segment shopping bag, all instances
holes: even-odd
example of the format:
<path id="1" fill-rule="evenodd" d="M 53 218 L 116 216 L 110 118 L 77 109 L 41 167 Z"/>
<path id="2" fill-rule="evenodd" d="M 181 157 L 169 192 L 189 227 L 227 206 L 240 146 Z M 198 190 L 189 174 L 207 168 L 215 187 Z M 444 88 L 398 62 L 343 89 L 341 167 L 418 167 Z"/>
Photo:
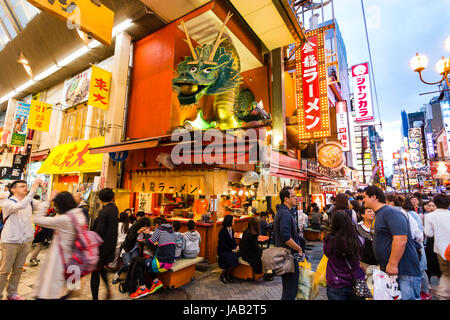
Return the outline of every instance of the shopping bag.
<path id="1" fill-rule="evenodd" d="M 305 268 L 311 270 L 311 263 L 307 262 L 307 261 L 306 257 L 304 260 L 298 263 L 300 268 Z"/>
<path id="2" fill-rule="evenodd" d="M 374 300 L 397 300 L 401 299 L 401 295 L 398 284 L 397 280 L 397 276 L 390 276 L 378 269 L 374 269 L 372 279 L 373 277 L 373 283 L 374 293 L 373 291 Z"/>
<path id="3" fill-rule="evenodd" d="M 317 269 L 314 276 L 314 283 L 315 285 L 319 285 L 323 287 L 326 287 L 326 270 L 328 259 L 325 255 L 323 255 L 321 260 L 318 265 Z"/>
<path id="4" fill-rule="evenodd" d="M 302 266 L 299 271 L 299 280 L 297 296 L 297 300 L 314 300 L 318 295 L 318 286 L 314 284 L 314 273 L 311 269 L 307 267 L 303 268 Z M 310 267 L 310 263 L 309 266 Z"/>

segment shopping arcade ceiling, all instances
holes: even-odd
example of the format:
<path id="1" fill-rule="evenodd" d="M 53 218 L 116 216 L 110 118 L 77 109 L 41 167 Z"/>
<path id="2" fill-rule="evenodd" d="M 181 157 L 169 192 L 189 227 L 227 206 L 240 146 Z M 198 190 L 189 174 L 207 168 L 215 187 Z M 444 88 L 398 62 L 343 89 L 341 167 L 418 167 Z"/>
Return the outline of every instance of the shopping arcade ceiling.
<path id="1" fill-rule="evenodd" d="M 24 30 L 17 35 L 14 39 L 7 43 L 5 47 L 0 53 L 0 98 L 27 82 L 30 78 L 21 64 L 17 63 L 21 51 L 29 62 L 34 75 L 41 73 L 62 59 L 85 45 L 75 30 L 68 29 L 66 23 L 42 11 L 30 21 Z M 103 4 L 115 12 L 115 26 L 129 17 L 135 23 L 126 31 L 135 39 L 140 39 L 161 28 L 166 24 L 139 0 L 102 0 Z M 115 40 L 110 47 L 101 46 L 90 50 L 86 54 L 69 64 L 63 67 L 48 77 L 35 83 L 21 93 L 17 94 L 14 98 L 21 99 L 30 94 L 34 94 L 51 87 L 89 67 L 90 63 L 98 62 L 111 56 L 114 52 Z M 7 102 L 0 104 L 0 110 L 6 110 Z"/>

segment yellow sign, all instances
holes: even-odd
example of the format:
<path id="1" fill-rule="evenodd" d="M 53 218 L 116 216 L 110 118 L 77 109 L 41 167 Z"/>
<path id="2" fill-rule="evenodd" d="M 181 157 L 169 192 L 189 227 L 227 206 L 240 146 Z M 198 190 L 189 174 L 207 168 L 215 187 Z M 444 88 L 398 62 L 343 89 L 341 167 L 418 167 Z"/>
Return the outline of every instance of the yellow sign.
<path id="1" fill-rule="evenodd" d="M 52 105 L 38 101 L 32 99 L 30 110 L 27 127 L 30 129 L 48 132 L 49 130 L 50 123 L 52 111 Z"/>
<path id="2" fill-rule="evenodd" d="M 92 71 L 89 92 L 89 96 L 88 105 L 106 110 L 108 109 L 111 86 L 112 73 L 111 73 L 96 66 L 92 66 Z"/>
<path id="3" fill-rule="evenodd" d="M 30 3 L 41 10 L 53 15 L 58 18 L 64 21 L 67 21 L 67 28 L 72 29 L 78 28 L 88 34 L 106 46 L 110 46 L 112 37 L 112 32 L 114 21 L 114 12 L 105 6 L 98 0 L 73 0 L 69 1 L 63 0 L 26 0 Z"/>
<path id="4" fill-rule="evenodd" d="M 40 169 L 37 173 L 40 174 L 56 174 L 67 173 L 92 172 L 101 171 L 102 167 L 103 154 L 99 154 L 91 155 L 89 149 L 95 147 L 104 146 L 105 140 L 104 136 L 84 141 L 79 141 L 72 143 L 56 146 L 42 165 Z"/>
<path id="5" fill-rule="evenodd" d="M 132 191 L 142 193 L 172 193 L 196 195 L 219 195 L 228 193 L 228 173 L 225 171 L 203 171 L 193 170 L 173 171 L 157 170 L 159 171 L 137 172 L 132 174 Z"/>

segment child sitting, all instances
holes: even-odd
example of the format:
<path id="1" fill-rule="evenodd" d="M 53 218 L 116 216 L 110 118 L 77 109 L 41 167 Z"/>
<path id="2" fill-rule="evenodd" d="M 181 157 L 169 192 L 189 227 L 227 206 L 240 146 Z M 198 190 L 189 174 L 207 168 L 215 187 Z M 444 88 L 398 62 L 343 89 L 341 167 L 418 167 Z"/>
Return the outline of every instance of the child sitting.
<path id="1" fill-rule="evenodd" d="M 162 282 L 157 278 L 157 274 L 170 270 L 174 262 L 175 252 L 175 234 L 171 225 L 166 223 L 165 218 L 157 217 L 154 221 L 155 229 L 154 233 L 150 236 L 150 228 L 147 228 L 144 232 L 144 241 L 147 246 L 157 246 L 155 255 L 145 259 L 141 259 L 136 262 L 135 269 L 136 277 L 138 280 L 138 290 L 129 296 L 134 299 L 142 297 L 155 292 L 163 286 Z M 147 288 L 145 284 L 145 272 L 149 273 L 151 278 L 153 278 L 152 284 L 150 289 Z"/>
<path id="2" fill-rule="evenodd" d="M 199 233 L 195 230 L 195 223 L 193 220 L 189 220 L 187 224 L 188 230 L 188 231 L 183 234 L 183 245 L 182 252 L 184 257 L 187 258 L 196 258 L 200 252 L 200 249 L 199 245 L 201 241 L 201 237 Z"/>
<path id="3" fill-rule="evenodd" d="M 180 232 L 179 231 L 181 227 L 181 222 L 179 221 L 174 221 L 173 224 L 173 228 L 175 236 L 175 245 L 176 243 L 175 252 L 175 260 L 177 260 L 181 257 L 183 244 L 183 234 Z"/>

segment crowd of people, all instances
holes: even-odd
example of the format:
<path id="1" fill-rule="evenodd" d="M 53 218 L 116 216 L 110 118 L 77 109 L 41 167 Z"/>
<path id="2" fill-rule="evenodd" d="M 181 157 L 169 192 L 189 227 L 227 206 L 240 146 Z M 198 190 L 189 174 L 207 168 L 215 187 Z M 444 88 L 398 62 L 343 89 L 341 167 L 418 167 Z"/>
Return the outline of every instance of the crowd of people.
<path id="1" fill-rule="evenodd" d="M 450 300 L 449 265 L 448 256 L 450 240 L 450 197 L 445 194 L 428 195 L 417 192 L 413 194 L 387 193 L 374 185 L 354 192 L 346 191 L 331 198 L 332 204 L 320 210 L 316 204 L 311 204 L 308 210 L 311 220 L 310 228 L 325 231 L 324 252 L 328 259 L 326 274 L 328 299 L 338 300 L 359 299 L 351 289 L 355 279 L 367 280 L 372 274 L 373 268 L 379 268 L 390 276 L 396 277 L 403 300 L 431 300 L 430 287 L 430 280 L 434 275 L 440 279 L 435 294 L 437 299 Z"/>
<path id="2" fill-rule="evenodd" d="M 418 193 L 410 194 L 386 193 L 374 185 L 354 192 L 340 193 L 331 198 L 331 204 L 321 209 L 317 204 L 311 204 L 305 214 L 299 208 L 298 198 L 292 188 L 286 187 L 279 192 L 280 203 L 276 207 L 276 213 L 270 210 L 250 219 L 238 246 L 236 241 L 232 215 L 225 215 L 218 236 L 218 266 L 223 270 L 219 279 L 226 284 L 232 282 L 232 271 L 239 263 L 239 257 L 248 262 L 256 275 L 264 273 L 262 259 L 264 249 L 258 239 L 260 235 L 267 235 L 267 248 L 272 243 L 277 247 L 288 249 L 292 255 L 304 256 L 306 242 L 302 234 L 307 227 L 325 232 L 323 251 L 328 260 L 326 270 L 327 295 L 329 300 L 361 300 L 353 288 L 355 281 L 367 281 L 375 268 L 396 279 L 403 300 L 431 300 L 430 280 L 434 275 L 440 279 L 435 294 L 438 299 L 450 300 L 449 248 L 450 240 L 450 198 L 446 194 L 426 195 Z M 178 259 L 198 257 L 201 239 L 193 220 L 188 220 L 186 232 L 180 233 L 181 223 L 175 220 L 172 224 L 161 217 L 150 220 L 143 211 L 135 213 L 130 208 L 119 214 L 114 193 L 110 188 L 101 189 L 97 195 L 103 206 L 91 223 L 88 212 L 81 202 L 79 195 L 54 191 L 49 197 L 44 183 L 37 178 L 29 190 L 26 181 L 19 180 L 11 183 L 8 191 L 0 194 L 1 222 L 0 298 L 6 288 L 8 300 L 25 300 L 18 292 L 18 286 L 27 258 L 30 267 L 40 267 L 33 297 L 37 299 L 68 299 L 80 291 L 82 273 L 78 278 L 68 277 L 68 264 L 79 244 L 79 235 L 90 236 L 88 230 L 100 238 L 94 268 L 89 270 L 92 299 L 98 300 L 101 279 L 106 287 L 106 300 L 112 297 L 110 286 L 124 280 L 123 290 L 132 298 L 139 298 L 154 293 L 163 286 L 158 274 L 168 271 Z M 299 266 L 295 262 L 293 271 L 282 275 L 282 300 L 296 300 L 299 281 Z M 48 250 L 44 262 L 40 265 L 39 252 L 48 245 Z M 110 284 L 107 274 L 110 269 L 116 270 Z M 263 277 L 267 281 L 273 280 L 273 275 L 267 274 Z M 40 187 L 42 197 L 35 195 Z"/>
<path id="3" fill-rule="evenodd" d="M 27 181 L 20 180 L 12 182 L 6 191 L 0 194 L 1 219 L 0 232 L 1 259 L 0 264 L 0 300 L 6 288 L 8 300 L 26 300 L 18 292 L 18 285 L 28 257 L 30 267 L 40 267 L 34 288 L 34 298 L 38 300 L 67 299 L 76 295 L 81 288 L 81 279 L 85 274 L 78 274 L 72 270 L 75 265 L 70 263 L 78 250 L 83 250 L 82 239 L 92 236 L 92 231 L 98 239 L 98 248 L 89 251 L 94 257 L 95 265 L 86 274 L 90 274 L 90 287 L 93 301 L 99 299 L 100 278 L 106 287 L 106 299 L 112 299 L 112 292 L 108 278 L 108 272 L 111 268 L 117 270 L 112 279 L 112 285 L 119 283 L 121 274 L 127 273 L 127 278 L 138 278 L 136 286 L 127 290 L 131 298 L 139 298 L 155 292 L 162 287 L 162 283 L 158 278 L 159 273 L 168 271 L 177 259 L 196 257 L 199 253 L 201 240 L 200 235 L 195 229 L 195 223 L 191 219 L 187 224 L 188 230 L 184 233 L 178 232 L 181 226 L 178 221 L 172 225 L 159 216 L 152 223 L 144 212 L 133 213 L 130 208 L 119 214 L 113 190 L 109 188 L 101 189 L 97 195 L 103 207 L 98 211 L 90 226 L 88 210 L 82 205 L 79 195 L 66 192 L 53 191 L 48 198 L 45 184 L 37 178 L 28 191 Z M 39 252 L 48 245 L 48 249 L 43 264 L 38 258 Z M 42 197 L 35 194 L 40 187 Z M 84 267 L 90 261 L 81 261 Z M 133 263 L 135 268 L 129 268 Z"/>

